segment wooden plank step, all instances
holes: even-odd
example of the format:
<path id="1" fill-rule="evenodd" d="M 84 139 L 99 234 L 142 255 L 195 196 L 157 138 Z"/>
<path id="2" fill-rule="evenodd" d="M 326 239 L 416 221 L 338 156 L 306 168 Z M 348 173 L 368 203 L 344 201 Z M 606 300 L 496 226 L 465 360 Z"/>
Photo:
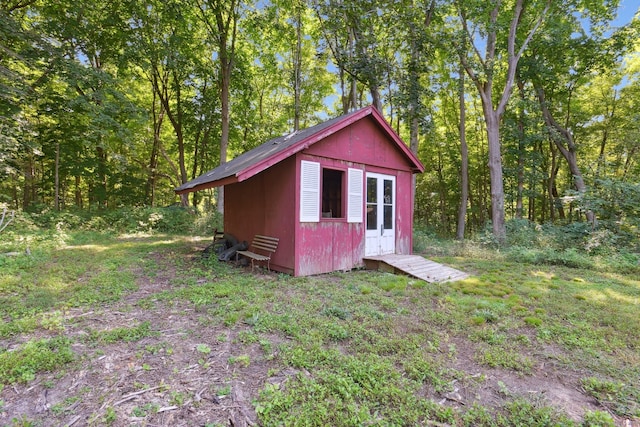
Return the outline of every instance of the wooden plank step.
<path id="1" fill-rule="evenodd" d="M 439 283 L 466 279 L 469 275 L 466 273 L 426 259 L 417 255 L 406 255 L 390 254 L 381 256 L 365 257 L 365 263 L 367 267 L 389 272 L 396 271 L 424 280 L 430 283 L 439 282 Z"/>

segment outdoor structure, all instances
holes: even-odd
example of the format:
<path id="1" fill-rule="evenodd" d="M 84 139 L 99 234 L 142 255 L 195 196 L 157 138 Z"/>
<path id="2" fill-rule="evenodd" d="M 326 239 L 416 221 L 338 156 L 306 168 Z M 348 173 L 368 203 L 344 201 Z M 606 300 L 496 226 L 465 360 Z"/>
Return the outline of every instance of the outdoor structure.
<path id="1" fill-rule="evenodd" d="M 277 237 L 280 245 L 270 260 L 271 269 L 299 276 L 347 270 L 364 266 L 364 257 L 388 254 L 410 254 L 412 249 L 413 202 L 412 175 L 424 171 L 424 167 L 374 107 L 367 107 L 306 129 L 273 139 L 179 187 L 175 191 L 180 194 L 224 185 L 224 230 L 241 240 L 251 241 L 256 234 Z"/>

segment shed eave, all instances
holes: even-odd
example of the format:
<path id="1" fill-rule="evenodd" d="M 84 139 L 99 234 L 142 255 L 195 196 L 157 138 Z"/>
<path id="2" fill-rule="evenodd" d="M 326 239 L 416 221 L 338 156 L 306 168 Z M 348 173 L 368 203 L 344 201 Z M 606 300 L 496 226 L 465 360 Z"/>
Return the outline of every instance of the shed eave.
<path id="1" fill-rule="evenodd" d="M 192 192 L 218 187 L 235 183 L 240 182 L 237 176 L 233 176 L 213 181 L 201 183 L 192 187 L 184 188 L 180 189 L 180 186 L 174 190 L 176 194 L 180 195 L 185 194 Z"/>

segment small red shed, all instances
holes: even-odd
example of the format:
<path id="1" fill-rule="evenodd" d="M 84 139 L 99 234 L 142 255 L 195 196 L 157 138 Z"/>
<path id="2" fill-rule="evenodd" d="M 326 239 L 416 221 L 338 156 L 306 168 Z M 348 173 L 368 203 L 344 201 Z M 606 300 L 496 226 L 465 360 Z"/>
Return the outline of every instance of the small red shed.
<path id="1" fill-rule="evenodd" d="M 412 174 L 424 171 L 424 167 L 375 108 L 370 106 L 291 134 L 273 139 L 179 187 L 175 191 L 180 194 L 224 185 L 224 230 L 240 240 L 250 241 L 257 234 L 279 237 L 279 247 L 271 259 L 271 269 L 299 276 L 303 276 L 356 268 L 364 265 L 363 257 L 393 253 L 410 255 L 412 248 L 413 203 Z"/>

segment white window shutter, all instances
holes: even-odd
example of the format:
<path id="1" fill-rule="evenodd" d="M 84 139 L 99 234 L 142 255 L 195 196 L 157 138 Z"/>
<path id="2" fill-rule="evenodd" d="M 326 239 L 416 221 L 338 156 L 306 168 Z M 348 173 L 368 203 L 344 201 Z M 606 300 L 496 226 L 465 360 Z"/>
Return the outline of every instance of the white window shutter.
<path id="1" fill-rule="evenodd" d="M 363 205 L 364 201 L 363 196 L 363 170 L 359 169 L 354 169 L 348 168 L 348 195 L 347 202 L 348 200 L 347 215 L 347 222 L 352 223 L 359 223 L 363 222 L 363 211 L 364 207 Z"/>
<path id="2" fill-rule="evenodd" d="M 301 177 L 300 194 L 300 222 L 319 222 L 320 216 L 320 164 L 316 162 L 306 161 L 301 161 L 300 175 Z"/>

